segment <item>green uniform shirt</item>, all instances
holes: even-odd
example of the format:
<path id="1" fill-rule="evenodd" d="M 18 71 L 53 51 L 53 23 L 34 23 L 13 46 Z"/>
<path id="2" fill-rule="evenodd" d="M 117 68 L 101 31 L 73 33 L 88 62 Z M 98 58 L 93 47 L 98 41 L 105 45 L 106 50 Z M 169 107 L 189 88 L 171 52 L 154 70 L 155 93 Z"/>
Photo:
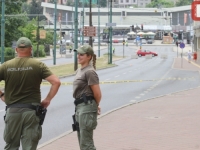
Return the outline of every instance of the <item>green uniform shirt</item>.
<path id="1" fill-rule="evenodd" d="M 32 58 L 27 57 L 25 58 L 15 58 L 11 60 L 6 62 L 0 66 L 0 80 L 5 80 L 5 103 L 8 105 L 14 103 L 40 103 L 41 99 L 40 85 L 43 79 L 47 78 L 49 76 L 53 74 L 51 72 L 45 64 L 39 61 Z"/>
<path id="2" fill-rule="evenodd" d="M 83 68 L 79 68 L 77 71 L 73 84 L 73 97 L 76 99 L 81 97 L 81 95 L 85 93 L 87 97 L 88 96 L 93 96 L 93 93 L 90 87 L 90 85 L 100 84 L 99 83 L 99 79 L 97 74 L 94 69 L 91 65 L 89 65 Z"/>

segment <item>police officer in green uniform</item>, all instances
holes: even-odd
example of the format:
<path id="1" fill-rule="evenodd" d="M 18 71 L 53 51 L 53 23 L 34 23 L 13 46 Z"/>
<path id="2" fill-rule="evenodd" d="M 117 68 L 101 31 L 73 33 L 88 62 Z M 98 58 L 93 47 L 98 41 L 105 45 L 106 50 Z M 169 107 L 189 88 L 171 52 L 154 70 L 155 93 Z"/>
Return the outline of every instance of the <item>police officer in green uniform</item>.
<path id="1" fill-rule="evenodd" d="M 101 99 L 101 92 L 99 84 L 99 79 L 97 74 L 95 70 L 96 56 L 91 46 L 87 45 L 85 45 L 80 47 L 77 49 L 77 53 L 78 63 L 82 66 L 76 71 L 76 75 L 73 84 L 73 96 L 75 99 L 74 103 L 76 107 L 75 108 L 75 118 L 76 122 L 77 132 L 80 148 L 80 150 L 96 150 L 93 139 L 93 131 L 96 127 L 97 125 L 97 115 L 100 114 L 100 108 L 99 104 Z"/>
<path id="2" fill-rule="evenodd" d="M 4 139 L 6 143 L 4 150 L 18 150 L 20 146 L 20 140 L 21 142 L 23 150 L 36 150 L 39 141 L 42 135 L 42 130 L 40 122 L 41 120 L 38 113 L 41 110 L 48 107 L 52 99 L 56 94 L 59 88 L 60 84 L 59 78 L 52 74 L 48 67 L 43 63 L 35 59 L 31 58 L 32 50 L 32 45 L 30 40 L 25 37 L 21 37 L 17 42 L 17 46 L 16 51 L 19 56 L 15 58 L 4 63 L 0 67 L 0 81 L 5 80 L 5 94 L 0 90 L 0 96 L 7 106 L 6 105 L 5 126 L 4 135 Z M 40 85 L 43 79 L 47 80 L 51 84 L 50 90 L 46 97 L 41 101 L 41 96 Z"/>

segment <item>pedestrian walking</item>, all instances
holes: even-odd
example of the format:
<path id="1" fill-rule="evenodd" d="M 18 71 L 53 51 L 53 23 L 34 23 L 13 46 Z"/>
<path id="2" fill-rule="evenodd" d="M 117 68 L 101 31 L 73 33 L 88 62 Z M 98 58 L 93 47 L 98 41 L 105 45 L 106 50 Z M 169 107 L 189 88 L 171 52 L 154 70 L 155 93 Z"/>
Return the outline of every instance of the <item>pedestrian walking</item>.
<path id="1" fill-rule="evenodd" d="M 73 45 L 69 44 L 69 51 L 71 54 L 72 50 L 72 46 Z"/>
<path id="2" fill-rule="evenodd" d="M 4 63 L 0 67 L 0 81 L 5 80 L 5 93 L 2 91 L 0 91 L 1 100 L 5 102 L 6 106 L 6 114 L 4 118 L 5 122 L 4 139 L 6 143 L 4 150 L 18 150 L 20 146 L 20 140 L 21 142 L 23 150 L 36 150 L 38 143 L 42 136 L 42 128 L 41 126 L 44 120 L 46 109 L 49 105 L 52 99 L 56 94 L 59 88 L 60 84 L 59 78 L 52 74 L 48 67 L 43 63 L 35 59 L 31 58 L 32 50 L 32 44 L 30 40 L 25 37 L 20 37 L 16 44 L 17 47 L 16 50 L 18 56 L 15 58 Z M 41 101 L 41 96 L 40 85 L 43 79 L 47 80 L 50 84 L 50 90 L 46 97 Z"/>
<path id="3" fill-rule="evenodd" d="M 101 109 L 100 108 L 99 104 L 101 99 L 101 92 L 99 84 L 99 79 L 97 74 L 95 70 L 96 66 L 95 67 L 96 61 L 96 56 L 91 46 L 87 45 L 85 45 L 78 48 L 77 51 L 78 62 L 81 66 L 81 68 L 77 69 L 75 78 L 73 84 L 73 96 L 75 99 L 74 103 L 75 105 L 75 116 L 73 116 L 74 123 L 73 125 L 74 129 L 72 130 L 77 131 L 78 139 L 80 147 L 80 150 L 96 150 L 93 139 L 93 130 L 96 128 L 97 124 L 97 115 L 100 114 Z"/>
<path id="4" fill-rule="evenodd" d="M 192 53 L 190 49 L 188 52 L 188 61 L 190 64 L 192 57 Z"/>
<path id="5" fill-rule="evenodd" d="M 126 46 L 128 46 L 128 41 L 125 42 Z"/>
<path id="6" fill-rule="evenodd" d="M 112 49 L 114 55 L 115 52 L 115 48 L 112 44 Z"/>

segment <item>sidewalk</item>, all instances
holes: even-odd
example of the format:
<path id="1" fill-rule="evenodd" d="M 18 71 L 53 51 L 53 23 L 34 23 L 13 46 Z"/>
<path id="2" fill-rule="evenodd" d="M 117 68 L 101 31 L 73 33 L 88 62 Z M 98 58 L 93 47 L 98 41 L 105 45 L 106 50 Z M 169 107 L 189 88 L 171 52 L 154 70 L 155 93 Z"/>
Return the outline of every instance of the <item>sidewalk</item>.
<path id="1" fill-rule="evenodd" d="M 194 89 L 190 89 L 183 91 L 147 100 L 143 102 L 137 103 L 133 103 L 122 107 L 100 116 L 98 120 L 98 124 L 97 128 L 94 132 L 94 139 L 97 150 L 193 150 L 200 149 L 200 104 L 199 100 L 200 94 L 200 87 Z M 79 150 L 78 141 L 76 136 L 76 132 L 71 132 L 71 131 L 56 138 L 49 142 L 39 146 L 39 150 Z M 181 64 L 180 58 L 176 58 L 173 67 L 175 69 L 182 69 L 194 71 L 200 71 L 200 65 L 195 66 L 192 61 L 192 63 L 188 63 L 186 59 L 183 59 L 183 64 L 181 68 L 180 62 Z"/>

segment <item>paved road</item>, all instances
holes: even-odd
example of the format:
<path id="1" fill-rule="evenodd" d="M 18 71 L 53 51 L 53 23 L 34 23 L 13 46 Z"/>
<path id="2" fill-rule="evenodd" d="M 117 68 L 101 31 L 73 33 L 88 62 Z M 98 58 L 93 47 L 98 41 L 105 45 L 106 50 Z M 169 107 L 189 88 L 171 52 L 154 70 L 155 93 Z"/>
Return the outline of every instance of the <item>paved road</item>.
<path id="1" fill-rule="evenodd" d="M 125 55 L 127 56 L 125 59 L 114 62 L 119 66 L 108 69 L 100 70 L 97 71 L 99 75 L 101 82 L 111 82 L 106 84 L 101 84 L 101 87 L 103 95 L 101 106 L 102 106 L 102 113 L 108 112 L 113 109 L 129 103 L 133 101 L 142 101 L 146 99 L 173 92 L 178 91 L 189 88 L 199 86 L 199 72 L 193 71 L 175 70 L 171 68 L 174 62 L 174 58 L 176 54 L 170 46 L 165 47 L 161 46 L 153 47 L 151 46 L 146 48 L 153 50 L 160 55 L 151 59 L 147 59 L 143 57 L 136 59 L 131 59 L 130 55 L 134 53 L 137 48 L 132 46 L 126 48 Z M 61 86 L 60 90 L 48 109 L 48 113 L 43 127 L 43 137 L 39 144 L 41 144 L 71 129 L 71 125 L 72 121 L 71 116 L 74 112 L 74 108 L 72 94 L 72 86 Z M 116 49 L 116 55 L 123 55 L 123 47 L 118 46 Z M 48 91 L 49 87 L 45 86 L 41 87 L 43 97 Z M 72 82 L 73 76 L 61 79 L 62 82 Z M 4 105 L 0 102 L 0 117 L 3 117 L 4 111 L 3 112 Z M 0 134 L 3 134 L 3 130 L 4 126 L 3 119 L 0 122 Z M 159 57 L 162 53 L 168 55 L 168 59 L 162 59 Z M 0 149 L 3 149 L 3 138 L 0 142 Z M 113 83 L 113 81 L 123 82 L 121 83 Z M 137 80 L 134 83 L 133 80 Z"/>

